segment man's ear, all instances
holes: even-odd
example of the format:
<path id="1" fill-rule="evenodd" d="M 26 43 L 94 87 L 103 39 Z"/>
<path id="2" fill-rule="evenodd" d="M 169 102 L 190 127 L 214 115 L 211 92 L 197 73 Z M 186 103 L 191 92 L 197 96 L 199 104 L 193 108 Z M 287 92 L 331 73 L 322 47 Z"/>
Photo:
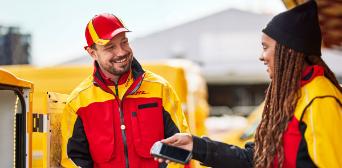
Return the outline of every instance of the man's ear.
<path id="1" fill-rule="evenodd" d="M 92 47 L 87 47 L 86 50 L 91 57 L 95 60 L 97 60 L 97 55 L 95 49 L 91 48 Z"/>

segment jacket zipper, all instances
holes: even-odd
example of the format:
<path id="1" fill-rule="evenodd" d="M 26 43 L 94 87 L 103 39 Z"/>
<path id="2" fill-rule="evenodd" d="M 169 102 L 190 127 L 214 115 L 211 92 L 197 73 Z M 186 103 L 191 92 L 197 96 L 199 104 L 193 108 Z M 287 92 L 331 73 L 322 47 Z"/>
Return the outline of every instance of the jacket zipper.
<path id="1" fill-rule="evenodd" d="M 122 135 L 122 138 L 124 146 L 125 165 L 127 165 L 124 167 L 129 168 L 129 161 L 128 154 L 127 139 L 125 130 L 124 115 L 123 111 L 121 110 L 123 109 L 122 104 L 124 103 L 122 103 L 125 96 L 124 95 L 121 101 L 119 99 L 118 86 L 119 85 L 115 84 L 116 94 L 115 96 L 119 106 L 120 120 L 120 127 Z"/>
<path id="2" fill-rule="evenodd" d="M 129 168 L 128 150 L 127 144 L 127 140 L 125 130 L 124 120 L 123 118 L 122 103 L 120 103 L 119 112 L 120 110 L 120 120 L 121 124 L 120 129 L 121 127 L 122 138 L 124 146 L 124 152 L 125 158 L 126 168 Z"/>
<path id="3" fill-rule="evenodd" d="M 129 168 L 128 149 L 127 144 L 127 139 L 125 130 L 126 128 L 124 121 L 123 104 L 123 102 L 128 92 L 126 91 L 127 92 L 123 95 L 122 100 L 119 99 L 118 86 L 119 85 L 115 84 L 115 87 L 117 94 L 114 93 L 114 97 L 115 96 L 117 101 L 119 105 L 120 121 L 121 125 L 120 127 L 122 135 L 123 145 L 124 143 L 124 148 L 125 162 L 126 168 Z M 133 91 L 133 92 L 137 91 L 135 90 L 140 87 L 142 81 L 140 81 L 140 82 L 135 88 Z M 129 94 L 131 94 L 130 92 Z"/>

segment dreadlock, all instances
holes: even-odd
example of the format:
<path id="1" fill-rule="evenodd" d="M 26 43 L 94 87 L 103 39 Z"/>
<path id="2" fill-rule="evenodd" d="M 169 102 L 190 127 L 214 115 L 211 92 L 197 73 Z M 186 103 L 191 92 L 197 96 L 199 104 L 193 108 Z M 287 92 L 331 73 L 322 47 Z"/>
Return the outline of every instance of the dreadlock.
<path id="1" fill-rule="evenodd" d="M 283 167 L 284 159 L 283 134 L 287 127 L 288 122 L 292 117 L 298 100 L 301 95 L 298 91 L 300 87 L 301 74 L 305 63 L 312 65 L 319 65 L 323 67 L 325 76 L 342 92 L 342 89 L 333 73 L 321 58 L 317 56 L 305 56 L 304 53 L 297 52 L 283 45 L 277 43 L 275 48 L 274 69 L 272 80 L 267 90 L 264 109 L 261 122 L 258 127 L 256 132 L 255 141 L 254 166 L 256 168 L 268 168 L 272 166 L 275 157 L 277 156 L 279 168 Z"/>
<path id="2" fill-rule="evenodd" d="M 300 96 L 298 92 L 302 72 L 305 59 L 304 54 L 299 52 L 296 52 L 280 44 L 276 44 L 274 63 L 274 72 L 271 83 L 268 88 L 266 95 L 265 105 L 261 122 L 257 130 L 255 140 L 256 147 L 254 157 L 255 168 L 268 168 L 272 165 L 275 156 L 277 156 L 279 167 L 283 167 L 284 157 L 284 150 L 282 144 L 282 136 L 287 127 L 288 122 L 292 116 L 298 100 Z"/>

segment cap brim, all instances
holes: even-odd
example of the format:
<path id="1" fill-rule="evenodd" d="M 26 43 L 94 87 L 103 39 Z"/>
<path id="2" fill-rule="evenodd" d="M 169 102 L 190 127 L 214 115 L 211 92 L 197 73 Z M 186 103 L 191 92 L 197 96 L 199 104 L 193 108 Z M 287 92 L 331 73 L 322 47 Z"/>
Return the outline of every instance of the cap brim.
<path id="1" fill-rule="evenodd" d="M 117 29 L 111 33 L 108 33 L 110 34 L 104 36 L 103 39 L 106 40 L 110 40 L 116 36 L 117 35 L 123 32 L 132 32 L 125 28 L 120 28 L 118 29 Z M 99 43 L 101 44 L 94 42 L 97 44 L 102 45 L 106 45 L 109 41 L 106 43 Z"/>

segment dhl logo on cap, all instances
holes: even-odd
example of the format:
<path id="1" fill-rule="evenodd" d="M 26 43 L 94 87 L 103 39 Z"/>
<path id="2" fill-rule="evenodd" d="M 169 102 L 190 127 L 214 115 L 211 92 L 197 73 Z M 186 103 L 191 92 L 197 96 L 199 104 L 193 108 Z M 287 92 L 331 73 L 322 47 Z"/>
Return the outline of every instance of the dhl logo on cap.
<path id="1" fill-rule="evenodd" d="M 116 35 L 122 32 L 129 32 L 129 30 L 125 28 L 120 19 L 115 16 L 114 15 L 105 13 L 106 14 L 101 14 L 97 15 L 92 19 L 91 19 L 87 25 L 85 32 L 85 34 L 87 42 L 87 46 L 85 46 L 85 48 L 89 47 L 95 43 L 99 45 L 105 45 Z"/>

